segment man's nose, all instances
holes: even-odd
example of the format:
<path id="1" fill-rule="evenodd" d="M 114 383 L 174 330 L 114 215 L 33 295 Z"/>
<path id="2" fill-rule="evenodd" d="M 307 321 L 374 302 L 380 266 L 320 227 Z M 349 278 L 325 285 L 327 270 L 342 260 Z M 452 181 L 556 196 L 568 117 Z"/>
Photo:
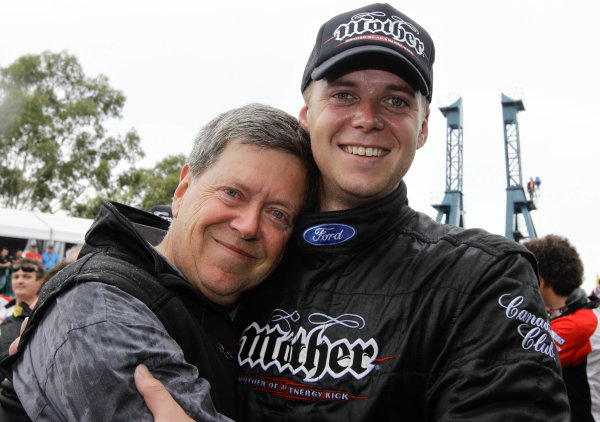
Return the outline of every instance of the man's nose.
<path id="1" fill-rule="evenodd" d="M 239 209 L 236 216 L 231 221 L 230 225 L 234 230 L 238 231 L 243 239 L 248 240 L 256 239 L 258 237 L 261 213 L 261 208 L 254 206 L 248 206 Z"/>
<path id="2" fill-rule="evenodd" d="M 376 101 L 366 100 L 362 100 L 356 107 L 352 122 L 354 127 L 367 131 L 374 130 L 374 129 L 378 130 L 383 128 L 383 121 L 381 117 L 381 111 L 380 106 Z"/>

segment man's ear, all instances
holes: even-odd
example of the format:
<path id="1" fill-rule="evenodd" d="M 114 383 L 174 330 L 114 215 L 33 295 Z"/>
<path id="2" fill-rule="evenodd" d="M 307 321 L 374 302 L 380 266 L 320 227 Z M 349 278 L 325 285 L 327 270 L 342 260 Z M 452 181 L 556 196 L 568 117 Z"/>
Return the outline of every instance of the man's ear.
<path id="1" fill-rule="evenodd" d="M 298 118 L 300 126 L 305 130 L 308 131 L 308 105 L 305 104 L 301 109 L 299 114 L 299 118 Z"/>
<path id="2" fill-rule="evenodd" d="M 188 164 L 185 164 L 181 171 L 179 184 L 175 191 L 173 196 L 172 207 L 172 214 L 174 218 L 177 218 L 180 207 L 184 196 L 191 183 L 191 175 Z"/>
<path id="3" fill-rule="evenodd" d="M 430 114 L 429 110 L 423 120 L 418 137 L 417 149 L 421 148 L 426 142 L 428 135 L 428 121 Z"/>

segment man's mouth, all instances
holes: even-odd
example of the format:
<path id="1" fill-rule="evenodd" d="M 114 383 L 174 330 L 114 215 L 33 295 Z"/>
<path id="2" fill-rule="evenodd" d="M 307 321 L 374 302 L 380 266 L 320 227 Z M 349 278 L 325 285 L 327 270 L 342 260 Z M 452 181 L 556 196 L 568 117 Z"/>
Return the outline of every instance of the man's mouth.
<path id="1" fill-rule="evenodd" d="M 386 151 L 383 149 L 373 147 L 355 146 L 345 145 L 341 147 L 345 152 L 355 155 L 371 157 L 379 157 L 385 155 Z"/>
<path id="2" fill-rule="evenodd" d="M 230 243 L 218 240 L 216 240 L 217 243 L 235 253 L 247 258 L 254 259 L 256 258 L 251 252 Z"/>

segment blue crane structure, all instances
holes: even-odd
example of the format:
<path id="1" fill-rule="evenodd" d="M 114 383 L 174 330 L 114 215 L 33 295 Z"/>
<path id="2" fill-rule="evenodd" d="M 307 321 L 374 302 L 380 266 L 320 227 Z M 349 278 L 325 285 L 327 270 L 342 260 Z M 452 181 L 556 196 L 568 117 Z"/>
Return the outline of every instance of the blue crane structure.
<path id="1" fill-rule="evenodd" d="M 515 100 L 502 93 L 501 98 L 503 115 L 506 165 L 507 183 L 506 221 L 505 230 L 505 236 L 516 241 L 526 238 L 532 239 L 537 237 L 530 213 L 530 211 L 537 209 L 533 200 L 526 199 L 523 183 L 521 165 L 519 128 L 517 118 L 517 113 L 526 110 L 522 100 Z M 524 220 L 527 234 L 522 233 L 519 226 L 520 219 Z"/>
<path id="2" fill-rule="evenodd" d="M 463 210 L 463 195 L 462 191 L 463 183 L 463 130 L 462 107 L 462 98 L 460 98 L 448 106 L 439 108 L 447 120 L 446 149 L 446 188 L 444 197 L 441 204 L 432 205 L 438 212 L 436 219 L 437 222 L 441 222 L 459 227 L 464 227 Z"/>

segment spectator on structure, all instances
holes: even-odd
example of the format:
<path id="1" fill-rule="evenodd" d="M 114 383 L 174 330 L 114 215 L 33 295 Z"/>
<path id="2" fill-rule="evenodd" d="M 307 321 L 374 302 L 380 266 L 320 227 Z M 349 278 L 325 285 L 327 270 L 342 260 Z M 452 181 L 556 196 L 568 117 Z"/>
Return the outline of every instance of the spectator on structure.
<path id="1" fill-rule="evenodd" d="M 529 182 L 527 184 L 527 189 L 530 199 L 533 200 L 535 188 L 535 183 L 533 178 L 530 178 Z"/>
<path id="2" fill-rule="evenodd" d="M 541 184 L 541 180 L 537 175 L 534 182 L 535 186 L 536 191 L 538 188 L 539 190 L 539 188 Z"/>
<path id="3" fill-rule="evenodd" d="M 42 259 L 41 254 L 39 253 L 37 249 L 37 245 L 36 241 L 32 241 L 32 242 L 30 246 L 30 250 L 26 252 L 25 257 L 25 258 L 36 259 L 41 261 Z"/>
<path id="4" fill-rule="evenodd" d="M 52 269 L 59 261 L 59 259 L 58 255 L 54 250 L 54 245 L 50 242 L 47 247 L 47 249 L 44 253 L 43 252 L 41 257 L 45 269 L 48 270 Z"/>
<path id="5" fill-rule="evenodd" d="M 537 257 L 539 267 L 540 291 L 549 314 L 551 327 L 563 370 L 563 377 L 567 388 L 573 422 L 584 421 L 593 421 L 592 408 L 596 413 L 596 420 L 600 420 L 600 390 L 590 388 L 591 373 L 599 373 L 598 350 L 593 350 L 591 341 L 600 335 L 598 328 L 598 299 L 594 297 L 589 298 L 580 286 L 583 280 L 583 264 L 576 249 L 566 238 L 555 235 L 549 235 L 542 238 L 531 240 L 523 244 Z"/>

